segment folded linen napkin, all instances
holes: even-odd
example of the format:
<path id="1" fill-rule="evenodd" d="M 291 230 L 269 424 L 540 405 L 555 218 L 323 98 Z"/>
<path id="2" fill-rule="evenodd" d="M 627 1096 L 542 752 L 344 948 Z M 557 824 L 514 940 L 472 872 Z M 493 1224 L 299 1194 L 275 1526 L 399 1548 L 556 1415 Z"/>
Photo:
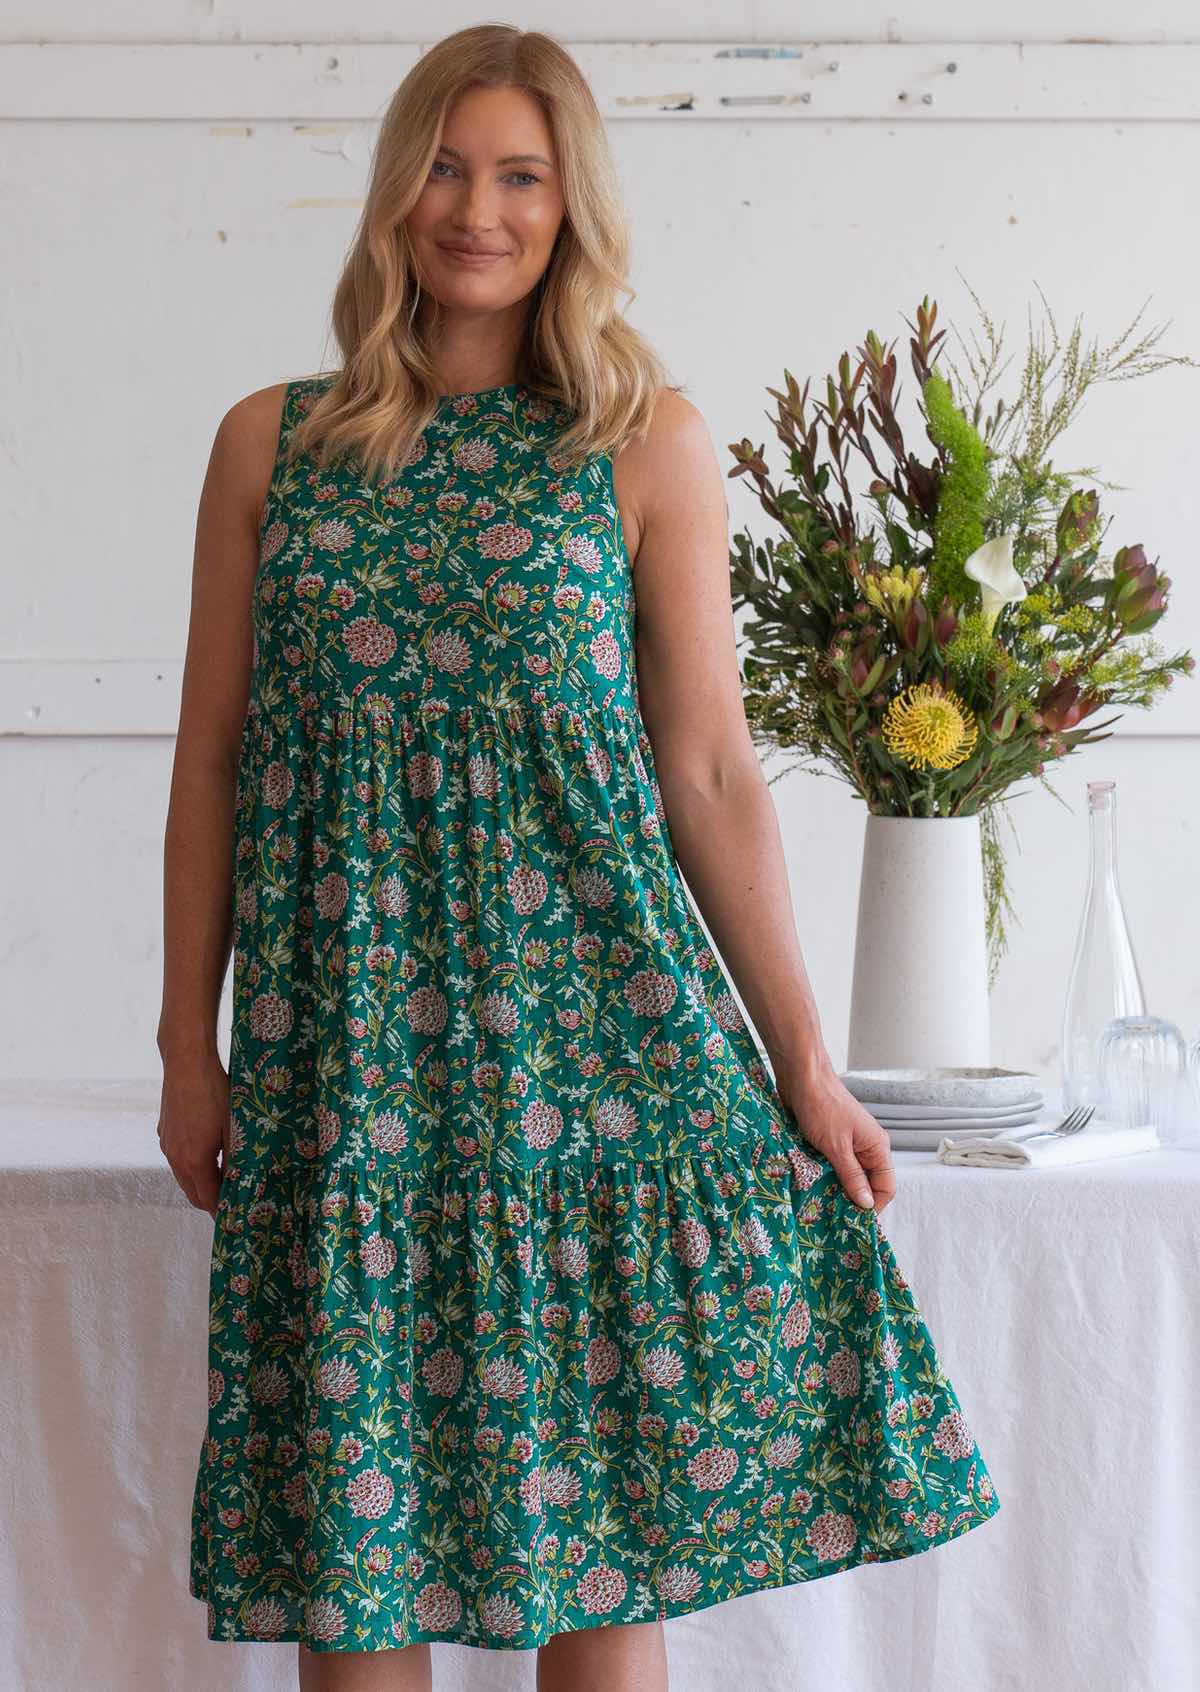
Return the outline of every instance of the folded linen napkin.
<path id="1" fill-rule="evenodd" d="M 951 1136 L 941 1136 L 935 1157 L 941 1162 L 984 1168 L 1052 1167 L 1151 1150 L 1161 1143 L 1156 1129 L 1151 1123 L 1130 1127 L 1099 1123 L 1094 1118 L 1085 1128 L 1074 1134 L 1022 1141 L 1021 1134 L 1034 1132 L 1037 1126 L 1050 1127 L 1051 1122 L 1031 1126 L 1008 1137 L 1001 1134 L 956 1140 Z"/>

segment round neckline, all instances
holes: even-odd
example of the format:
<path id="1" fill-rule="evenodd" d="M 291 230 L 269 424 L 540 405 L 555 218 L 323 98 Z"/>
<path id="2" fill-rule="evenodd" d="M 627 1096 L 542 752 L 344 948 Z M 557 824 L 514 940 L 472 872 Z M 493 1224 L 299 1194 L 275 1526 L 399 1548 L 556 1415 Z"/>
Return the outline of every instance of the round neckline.
<path id="1" fill-rule="evenodd" d="M 490 398 L 500 394 L 514 393 L 527 384 L 519 381 L 493 388 L 440 395 L 438 403 L 442 405 L 448 404 L 454 401 L 470 399 L 479 400 Z"/>

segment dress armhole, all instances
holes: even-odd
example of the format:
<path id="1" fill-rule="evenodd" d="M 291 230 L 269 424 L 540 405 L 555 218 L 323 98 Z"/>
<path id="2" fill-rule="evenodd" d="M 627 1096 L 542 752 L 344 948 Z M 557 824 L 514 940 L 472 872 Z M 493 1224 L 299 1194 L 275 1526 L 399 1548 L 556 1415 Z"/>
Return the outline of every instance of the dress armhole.
<path id="1" fill-rule="evenodd" d="M 276 446 L 269 479 L 260 513 L 260 530 L 264 527 L 268 519 L 283 462 L 284 449 L 294 423 L 294 401 L 299 384 L 294 380 L 289 380 L 285 386 L 276 441 Z"/>

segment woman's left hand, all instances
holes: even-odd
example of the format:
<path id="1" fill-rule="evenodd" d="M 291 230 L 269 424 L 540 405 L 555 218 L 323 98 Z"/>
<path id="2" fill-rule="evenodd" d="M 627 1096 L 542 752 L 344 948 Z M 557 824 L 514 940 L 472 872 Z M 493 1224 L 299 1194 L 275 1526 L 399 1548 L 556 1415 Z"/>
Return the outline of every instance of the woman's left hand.
<path id="1" fill-rule="evenodd" d="M 778 1095 L 796 1119 L 804 1138 L 829 1159 L 851 1201 L 880 1213 L 897 1193 L 888 1132 L 865 1106 L 848 1091 L 831 1066 L 814 1071 L 784 1064 L 774 1064 Z"/>

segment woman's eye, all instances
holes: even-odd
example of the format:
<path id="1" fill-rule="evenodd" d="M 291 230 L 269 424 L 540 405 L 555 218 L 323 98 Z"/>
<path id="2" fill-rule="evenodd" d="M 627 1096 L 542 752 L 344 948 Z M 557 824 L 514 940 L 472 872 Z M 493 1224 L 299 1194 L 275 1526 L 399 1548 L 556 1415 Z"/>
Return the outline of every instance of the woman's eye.
<path id="1" fill-rule="evenodd" d="M 524 177 L 528 181 L 523 186 L 537 183 L 541 180 L 535 173 L 528 171 L 518 171 L 510 173 L 510 177 Z M 434 159 L 430 172 L 435 173 L 442 168 L 453 170 L 452 166 L 447 161 Z"/>

